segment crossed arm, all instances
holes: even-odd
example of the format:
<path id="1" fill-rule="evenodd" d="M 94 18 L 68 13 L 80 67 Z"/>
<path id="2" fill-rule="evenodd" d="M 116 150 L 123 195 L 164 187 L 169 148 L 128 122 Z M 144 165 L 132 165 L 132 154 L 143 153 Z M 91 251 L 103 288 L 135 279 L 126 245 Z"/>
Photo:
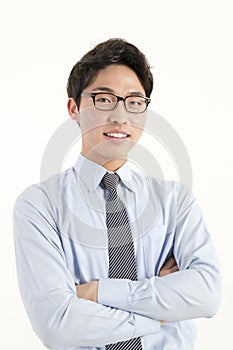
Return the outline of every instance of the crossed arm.
<path id="1" fill-rule="evenodd" d="M 91 281 L 87 283 L 81 284 L 76 286 L 76 293 L 79 298 L 83 298 L 94 302 L 98 302 L 98 284 L 99 284 L 98 280 L 94 280 L 96 281 Z M 174 257 L 171 257 L 163 266 L 159 273 L 159 277 L 162 277 L 175 272 L 178 271 L 178 267 Z M 161 323 L 163 322 L 162 320 Z"/>
<path id="2" fill-rule="evenodd" d="M 98 302 L 98 284 L 99 284 L 98 280 L 94 280 L 96 281 L 91 281 L 87 283 L 81 284 L 76 286 L 76 293 L 79 298 L 82 298 L 90 301 L 97 302 Z M 159 273 L 159 277 L 162 277 L 175 272 L 179 270 L 176 262 L 173 256 L 164 264 Z M 161 326 L 167 322 L 163 320 L 160 320 L 160 324 Z"/>
<path id="3" fill-rule="evenodd" d="M 77 287 L 76 292 L 78 296 L 85 299 L 97 301 L 99 304 L 134 313 L 157 320 L 164 320 L 167 322 L 171 322 L 203 317 L 211 317 L 217 312 L 220 299 L 220 287 L 219 270 L 212 264 L 208 260 L 199 262 L 199 260 L 194 258 L 187 268 L 183 266 L 179 260 L 179 270 L 175 258 L 171 258 L 163 267 L 158 276 L 153 276 L 148 279 L 144 279 L 140 281 L 133 281 L 121 279 L 101 279 L 99 281 L 93 281 Z M 210 252 L 213 253 L 210 245 Z"/>

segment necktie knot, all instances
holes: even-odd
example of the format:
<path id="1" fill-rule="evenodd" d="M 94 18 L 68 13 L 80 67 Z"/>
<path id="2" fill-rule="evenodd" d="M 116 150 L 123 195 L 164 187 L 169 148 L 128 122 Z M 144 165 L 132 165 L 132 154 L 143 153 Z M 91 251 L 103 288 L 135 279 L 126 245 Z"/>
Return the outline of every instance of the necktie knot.
<path id="1" fill-rule="evenodd" d="M 120 178 L 118 174 L 114 173 L 108 173 L 108 172 L 103 176 L 102 181 L 101 181 L 105 188 L 110 192 L 117 191 L 117 187 L 120 180 Z"/>

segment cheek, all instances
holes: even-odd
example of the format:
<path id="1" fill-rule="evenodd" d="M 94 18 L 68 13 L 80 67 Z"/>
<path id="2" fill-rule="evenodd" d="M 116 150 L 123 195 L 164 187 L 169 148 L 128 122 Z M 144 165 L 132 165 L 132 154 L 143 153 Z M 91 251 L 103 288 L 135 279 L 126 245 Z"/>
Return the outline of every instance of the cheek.
<path id="1" fill-rule="evenodd" d="M 131 139 L 134 143 L 137 143 L 141 136 L 143 132 L 144 131 L 140 128 L 135 128 L 134 132 Z"/>
<path id="2" fill-rule="evenodd" d="M 133 126 L 135 131 L 134 133 L 137 138 L 141 136 L 141 134 L 142 134 L 145 127 L 146 119 L 146 115 L 138 115 L 140 116 L 135 116 L 135 118 L 132 123 L 132 127 Z"/>
<path id="3" fill-rule="evenodd" d="M 101 129 L 106 123 L 106 117 L 102 112 L 92 108 L 87 109 L 89 110 L 81 111 L 80 114 L 80 123 L 81 129 L 83 133 L 94 133 L 97 129 Z"/>

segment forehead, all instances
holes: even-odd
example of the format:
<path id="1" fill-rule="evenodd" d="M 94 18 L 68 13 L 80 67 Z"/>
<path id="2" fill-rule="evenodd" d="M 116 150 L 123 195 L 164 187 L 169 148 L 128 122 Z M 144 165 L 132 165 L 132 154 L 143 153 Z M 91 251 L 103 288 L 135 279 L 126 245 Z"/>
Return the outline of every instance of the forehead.
<path id="1" fill-rule="evenodd" d="M 116 64 L 112 64 L 105 68 L 98 71 L 95 77 L 89 85 L 88 88 L 92 90 L 97 90 L 101 87 L 106 87 L 118 93 L 124 93 L 132 91 L 138 91 L 142 93 L 145 93 L 144 89 L 136 73 L 129 67 L 125 65 Z"/>

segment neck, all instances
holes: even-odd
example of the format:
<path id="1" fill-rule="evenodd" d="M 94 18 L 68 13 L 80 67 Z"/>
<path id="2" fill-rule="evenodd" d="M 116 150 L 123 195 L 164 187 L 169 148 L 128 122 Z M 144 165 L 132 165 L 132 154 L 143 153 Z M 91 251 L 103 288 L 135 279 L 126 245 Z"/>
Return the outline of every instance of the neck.
<path id="1" fill-rule="evenodd" d="M 126 161 L 126 159 L 116 159 L 112 160 L 105 162 L 107 163 L 101 164 L 106 170 L 113 172 L 119 169 Z"/>
<path id="2" fill-rule="evenodd" d="M 87 156 L 85 153 L 81 152 L 82 155 L 88 159 L 100 165 L 106 169 L 107 170 L 113 172 L 119 169 L 127 160 L 127 158 L 122 158 L 106 159 L 98 159 L 98 157 L 92 157 L 90 153 Z"/>

